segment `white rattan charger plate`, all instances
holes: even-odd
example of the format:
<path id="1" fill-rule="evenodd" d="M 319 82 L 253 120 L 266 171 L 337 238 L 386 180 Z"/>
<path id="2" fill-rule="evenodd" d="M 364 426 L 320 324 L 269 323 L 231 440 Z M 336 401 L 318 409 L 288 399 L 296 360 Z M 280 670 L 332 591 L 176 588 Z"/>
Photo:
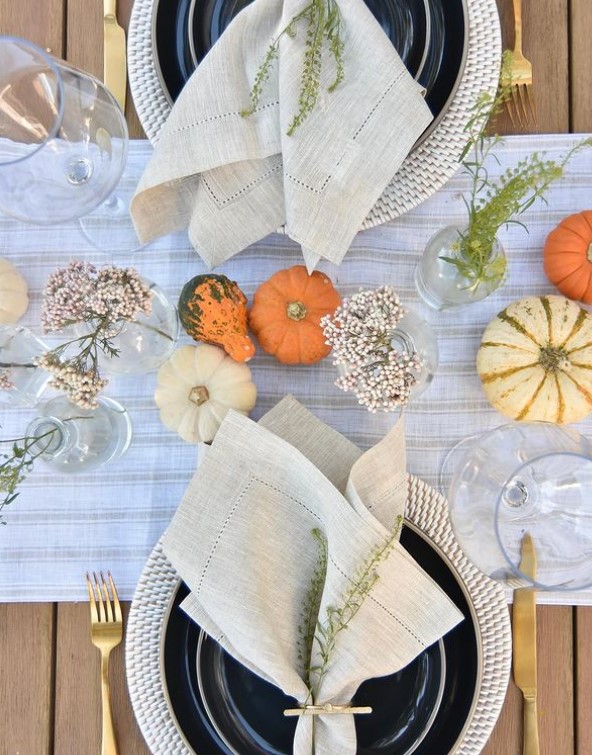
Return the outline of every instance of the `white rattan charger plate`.
<path id="1" fill-rule="evenodd" d="M 471 710 L 461 734 L 452 751 L 456 755 L 475 755 L 481 751 L 493 730 L 505 698 L 511 663 L 511 636 L 509 615 L 504 589 L 476 569 L 465 557 L 455 539 L 449 522 L 446 500 L 432 488 L 417 478 L 410 477 L 407 516 L 431 541 L 458 576 L 473 615 L 478 643 L 478 671 L 476 691 Z M 130 611 L 126 636 L 126 671 L 131 700 L 138 723 L 148 745 L 154 755 L 190 755 L 189 750 L 170 710 L 162 677 L 162 632 L 165 616 L 179 582 L 179 577 L 164 554 L 159 542 L 154 549 L 142 573 Z"/>
<path id="2" fill-rule="evenodd" d="M 485 91 L 493 94 L 497 88 L 501 58 L 501 30 L 496 0 L 462 0 L 467 3 L 468 31 L 465 61 L 458 85 L 441 118 L 437 119 L 426 139 L 409 155 L 364 222 L 362 228 L 367 229 L 391 220 L 414 208 L 438 190 L 459 169 L 458 161 L 466 142 L 465 125 L 479 95 Z M 154 56 L 153 31 L 153 14 L 155 0 L 135 0 L 128 34 L 128 73 L 133 100 L 142 125 L 149 139 L 154 143 L 172 108 L 160 83 Z"/>

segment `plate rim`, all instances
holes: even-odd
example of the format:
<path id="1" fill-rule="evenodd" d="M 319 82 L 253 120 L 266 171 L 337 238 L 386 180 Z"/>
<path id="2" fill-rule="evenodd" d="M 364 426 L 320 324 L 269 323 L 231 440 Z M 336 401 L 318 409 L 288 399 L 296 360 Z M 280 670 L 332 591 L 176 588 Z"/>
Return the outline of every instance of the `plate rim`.
<path id="1" fill-rule="evenodd" d="M 409 488 L 406 517 L 431 543 L 448 563 L 464 590 L 476 630 L 478 665 L 476 692 L 467 720 L 451 752 L 460 755 L 478 755 L 495 726 L 505 698 L 510 673 L 511 657 L 511 635 L 509 614 L 504 589 L 477 570 L 464 555 L 454 537 L 448 516 L 446 500 L 435 490 L 416 477 L 409 475 Z M 163 552 L 160 539 L 148 559 L 138 583 L 129 614 L 126 637 L 125 662 L 129 694 L 138 724 L 147 743 L 154 755 L 195 755 L 179 729 L 165 696 L 161 675 L 164 616 L 179 578 Z"/>
<path id="2" fill-rule="evenodd" d="M 496 0 L 461 0 L 467 22 L 465 26 L 464 64 L 457 78 L 456 87 L 445 106 L 426 131 L 426 137 L 407 157 L 362 224 L 360 230 L 371 228 L 394 219 L 422 203 L 446 183 L 459 168 L 459 161 L 466 142 L 465 125 L 479 97 L 486 91 L 493 97 L 498 84 L 502 55 L 501 25 Z M 134 0 L 128 35 L 128 75 L 132 97 L 141 123 L 150 141 L 155 144 L 171 109 L 158 77 L 154 53 L 154 29 L 153 18 L 156 0 Z"/>
<path id="3" fill-rule="evenodd" d="M 417 71 L 414 75 L 414 80 L 417 82 L 422 73 L 427 59 L 429 47 L 429 39 L 431 32 L 431 15 L 430 0 L 420 0 L 424 10 L 426 33 L 426 38 L 422 55 Z M 190 4 L 187 19 L 187 25 L 190 30 L 192 29 L 196 10 L 196 5 L 199 0 L 187 0 Z M 158 56 L 154 55 L 155 64 L 160 72 L 163 85 L 163 89 L 171 107 L 172 105 L 172 99 L 166 85 L 163 81 L 162 70 Z M 193 34 L 189 34 L 189 47 L 192 60 L 197 68 L 197 54 L 195 48 L 195 42 Z M 153 29 L 155 29 L 156 23 L 156 17 L 161 0 L 154 0 L 153 17 Z M 155 42 L 152 49 L 156 49 Z M 155 30 L 153 38 L 155 41 Z"/>

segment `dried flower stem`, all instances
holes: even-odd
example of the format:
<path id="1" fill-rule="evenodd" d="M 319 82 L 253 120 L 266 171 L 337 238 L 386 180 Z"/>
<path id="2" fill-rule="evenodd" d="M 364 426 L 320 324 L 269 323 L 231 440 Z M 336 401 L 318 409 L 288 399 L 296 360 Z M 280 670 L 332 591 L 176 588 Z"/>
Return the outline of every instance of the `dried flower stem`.
<path id="1" fill-rule="evenodd" d="M 99 375 L 99 352 L 111 358 L 117 357 L 119 352 L 112 341 L 127 322 L 135 322 L 172 339 L 170 335 L 147 323 L 136 322 L 136 318 L 139 313 L 149 314 L 152 307 L 152 293 L 134 269 L 108 266 L 99 270 L 92 265 L 78 261 L 56 271 L 49 279 L 44 294 L 45 298 L 42 323 L 46 331 L 57 331 L 80 322 L 87 323 L 91 329 L 89 333 L 64 343 L 43 355 L 38 361 L 38 365 L 52 374 L 52 387 L 65 391 L 71 401 L 84 408 L 95 408 L 97 404 L 97 395 L 109 382 Z"/>

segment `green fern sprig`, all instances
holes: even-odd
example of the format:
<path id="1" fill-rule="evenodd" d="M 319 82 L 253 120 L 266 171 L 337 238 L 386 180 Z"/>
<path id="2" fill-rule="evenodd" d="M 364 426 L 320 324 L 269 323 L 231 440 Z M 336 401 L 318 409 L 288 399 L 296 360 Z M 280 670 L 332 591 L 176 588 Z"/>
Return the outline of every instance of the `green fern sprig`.
<path id="1" fill-rule="evenodd" d="M 298 655 L 305 683 L 310 690 L 310 680 L 309 675 L 310 661 L 315 634 L 316 624 L 321 602 L 323 589 L 325 582 L 327 569 L 328 551 L 327 539 L 319 529 L 315 528 L 311 531 L 318 544 L 318 556 L 305 599 L 302 611 L 302 621 L 298 628 L 299 637 L 298 646 Z"/>
<path id="2" fill-rule="evenodd" d="M 398 515 L 392 532 L 387 539 L 373 550 L 352 581 L 339 606 L 327 605 L 325 620 L 317 619 L 314 639 L 317 644 L 320 663 L 315 665 L 309 665 L 306 677 L 312 699 L 316 700 L 323 680 L 329 668 L 336 645 L 338 635 L 347 628 L 362 606 L 364 601 L 379 578 L 377 570 L 380 563 L 386 560 L 398 541 L 403 522 L 403 517 Z"/>
<path id="3" fill-rule="evenodd" d="M 299 109 L 288 126 L 287 135 L 292 135 L 314 109 L 320 93 L 323 51 L 326 42 L 337 69 L 334 80 L 327 90 L 332 93 L 344 78 L 344 44 L 342 38 L 341 14 L 336 0 L 312 0 L 300 13 L 293 17 L 289 23 L 271 43 L 256 75 L 250 94 L 251 107 L 241 110 L 241 116 L 246 117 L 252 115 L 259 106 L 265 82 L 269 79 L 272 64 L 278 56 L 280 40 L 285 33 L 292 38 L 296 36 L 298 21 L 306 20 L 306 40 L 298 103 Z"/>

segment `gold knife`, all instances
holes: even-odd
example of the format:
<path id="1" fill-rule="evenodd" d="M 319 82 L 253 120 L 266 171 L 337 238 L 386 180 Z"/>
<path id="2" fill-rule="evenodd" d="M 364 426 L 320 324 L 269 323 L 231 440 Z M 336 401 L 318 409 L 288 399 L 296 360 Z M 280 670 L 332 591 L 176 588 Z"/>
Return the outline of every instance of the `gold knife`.
<path id="1" fill-rule="evenodd" d="M 104 82 L 119 104 L 123 112 L 125 112 L 127 74 L 126 63 L 126 44 L 125 33 L 122 27 L 118 24 L 116 16 L 116 0 L 104 0 Z"/>
<path id="2" fill-rule="evenodd" d="M 537 666 L 536 643 L 536 591 L 532 588 L 520 588 L 514 591 L 513 614 L 513 673 L 515 682 L 522 692 L 524 700 L 524 724 L 523 755 L 539 755 L 539 747 L 537 709 Z M 528 533 L 523 536 L 520 569 L 523 574 L 534 580 L 536 576 L 537 563 L 535 550 L 532 538 Z"/>

